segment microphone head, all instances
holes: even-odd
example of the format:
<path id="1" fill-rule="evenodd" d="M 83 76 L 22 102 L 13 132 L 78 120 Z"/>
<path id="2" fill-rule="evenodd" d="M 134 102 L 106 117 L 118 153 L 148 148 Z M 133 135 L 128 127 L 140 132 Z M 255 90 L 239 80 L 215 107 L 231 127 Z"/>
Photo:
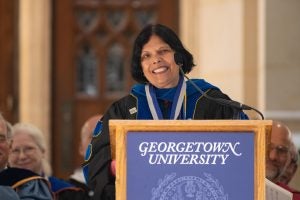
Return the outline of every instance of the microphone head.
<path id="1" fill-rule="evenodd" d="M 177 52 L 175 52 L 174 57 L 175 63 L 180 66 L 182 66 L 184 62 L 184 59 L 182 54 Z"/>

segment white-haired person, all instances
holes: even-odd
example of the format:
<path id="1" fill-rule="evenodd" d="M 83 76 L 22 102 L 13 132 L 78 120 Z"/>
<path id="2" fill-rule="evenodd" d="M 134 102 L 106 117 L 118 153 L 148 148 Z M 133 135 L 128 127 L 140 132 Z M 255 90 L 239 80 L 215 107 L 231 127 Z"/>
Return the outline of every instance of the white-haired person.
<path id="1" fill-rule="evenodd" d="M 79 188 L 61 179 L 51 176 L 51 168 L 45 156 L 47 151 L 45 138 L 41 130 L 35 126 L 31 124 L 27 123 L 18 123 L 13 126 L 12 131 L 12 140 L 11 151 L 9 157 L 9 163 L 11 167 L 27 169 L 46 178 L 50 183 L 50 187 L 56 198 L 60 199 L 70 199 L 74 200 L 79 199 L 83 199 L 83 191 Z"/>
<path id="2" fill-rule="evenodd" d="M 300 200 L 300 192 L 288 186 L 287 183 L 291 179 L 290 175 L 286 176 L 287 169 L 289 169 L 289 165 L 292 163 L 295 158 L 293 155 L 293 148 L 292 134 L 289 128 L 284 123 L 277 121 L 273 121 L 272 129 L 271 134 L 271 140 L 268 148 L 268 155 L 266 161 L 266 177 L 271 181 L 279 185 L 289 191 L 293 193 L 293 200 Z"/>
<path id="3" fill-rule="evenodd" d="M 49 182 L 43 177 L 35 173 L 28 170 L 10 167 L 8 163 L 10 148 L 12 141 L 12 128 L 10 123 L 4 119 L 4 118 L 0 112 L 0 191 L 1 199 L 5 200 L 6 199 L 12 200 L 15 199 L 21 199 L 29 197 L 32 199 L 52 199 L 53 197 L 51 190 L 49 186 Z"/>
<path id="4" fill-rule="evenodd" d="M 278 178 L 278 182 L 288 185 L 294 176 L 298 168 L 298 164 L 299 156 L 298 150 L 294 142 L 292 142 L 291 145 L 290 150 L 291 160 L 280 177 Z"/>
<path id="5" fill-rule="evenodd" d="M 79 155 L 84 159 L 86 150 L 91 141 L 93 134 L 94 129 L 98 121 L 101 119 L 102 115 L 98 114 L 97 114 L 88 118 L 84 123 L 81 129 L 80 134 L 80 141 L 78 151 Z M 70 177 L 68 181 L 69 182 L 74 185 L 81 188 L 85 191 L 87 197 L 93 198 L 92 197 L 94 193 L 87 185 L 84 177 L 83 170 L 80 166 L 79 168 L 75 169 L 73 174 Z"/>
<path id="6" fill-rule="evenodd" d="M 297 148 L 293 141 L 291 144 L 290 150 L 291 160 L 284 170 L 283 172 L 278 179 L 278 180 L 277 184 L 289 191 L 293 193 L 293 200 L 299 200 L 300 198 L 300 191 L 293 188 L 288 185 L 294 176 L 296 172 L 298 167 L 299 153 Z"/>

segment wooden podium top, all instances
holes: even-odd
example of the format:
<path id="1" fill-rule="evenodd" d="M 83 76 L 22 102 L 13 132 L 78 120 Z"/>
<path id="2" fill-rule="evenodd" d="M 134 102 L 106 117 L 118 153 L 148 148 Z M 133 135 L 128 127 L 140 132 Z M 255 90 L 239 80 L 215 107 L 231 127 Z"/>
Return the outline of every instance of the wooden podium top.
<path id="1" fill-rule="evenodd" d="M 252 130 L 258 128 L 266 128 L 268 133 L 271 130 L 272 120 L 110 120 L 109 122 L 111 133 L 115 129 L 119 127 L 124 127 L 127 131 L 132 129 L 137 130 L 152 131 L 163 130 L 161 131 L 172 130 L 172 131 L 176 130 L 183 131 L 181 130 L 190 131 L 200 130 L 203 131 L 213 131 L 222 129 L 223 131 L 227 131 Z"/>
<path id="2" fill-rule="evenodd" d="M 254 157 L 254 161 L 253 166 L 249 163 L 253 168 L 253 176 L 254 186 L 253 184 L 254 191 L 253 196 L 255 200 L 261 200 L 265 199 L 265 164 L 266 146 L 269 142 L 272 125 L 272 120 L 110 120 L 109 125 L 110 129 L 110 133 L 112 156 L 117 161 L 116 168 L 116 200 L 126 200 L 127 196 L 127 177 L 127 172 L 127 133 L 141 134 L 149 132 L 172 134 L 183 134 L 191 132 L 199 132 L 199 134 L 213 132 L 224 134 L 230 133 L 231 134 L 243 134 L 246 132 L 251 132 L 253 136 L 253 145 L 252 150 Z"/>

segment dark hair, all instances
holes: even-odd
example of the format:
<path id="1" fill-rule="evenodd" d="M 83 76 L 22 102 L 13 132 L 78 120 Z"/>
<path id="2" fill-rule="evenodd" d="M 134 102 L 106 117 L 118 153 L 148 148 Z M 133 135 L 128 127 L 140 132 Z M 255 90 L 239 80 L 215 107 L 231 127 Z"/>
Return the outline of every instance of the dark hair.
<path id="1" fill-rule="evenodd" d="M 175 52 L 180 54 L 183 58 L 183 63 L 182 68 L 185 74 L 189 73 L 195 65 L 193 62 L 193 57 L 191 53 L 187 50 L 184 47 L 182 43 L 174 31 L 167 27 L 163 25 L 159 24 L 154 24 L 156 25 L 148 25 L 144 27 L 135 40 L 133 48 L 132 56 L 131 73 L 132 77 L 138 82 L 140 83 L 144 83 L 148 82 L 148 81 L 144 75 L 142 70 L 141 61 L 141 52 L 143 47 L 149 40 L 152 35 L 157 35 L 172 48 Z"/>

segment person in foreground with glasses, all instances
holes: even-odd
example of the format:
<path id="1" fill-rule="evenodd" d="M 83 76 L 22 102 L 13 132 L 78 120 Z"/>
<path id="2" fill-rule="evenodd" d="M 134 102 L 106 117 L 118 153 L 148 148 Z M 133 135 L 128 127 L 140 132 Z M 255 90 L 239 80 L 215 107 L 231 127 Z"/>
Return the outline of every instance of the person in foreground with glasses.
<path id="1" fill-rule="evenodd" d="M 84 193 L 82 189 L 75 186 L 61 179 L 51 176 L 51 168 L 45 157 L 47 148 L 44 136 L 41 130 L 35 126 L 31 124 L 27 123 L 18 123 L 13 126 L 11 151 L 9 157 L 9 163 L 11 167 L 17 168 L 21 168 L 29 170 L 35 173 L 44 177 L 49 181 L 51 189 L 54 194 L 55 198 L 62 199 L 70 199 L 74 200 L 79 199 L 81 200 L 84 199 Z"/>
<path id="2" fill-rule="evenodd" d="M 299 158 L 299 153 L 297 148 L 295 144 L 293 142 L 290 149 L 291 159 L 291 161 L 284 171 L 284 172 L 279 178 L 279 182 L 284 184 L 288 185 L 294 176 L 298 168 L 299 162 L 298 164 Z"/>
<path id="3" fill-rule="evenodd" d="M 291 159 L 290 149 L 292 140 L 291 132 L 288 127 L 283 124 L 282 123 L 277 121 L 273 121 L 273 123 L 271 135 L 271 139 L 270 143 L 268 147 L 268 155 L 266 165 L 266 174 L 267 178 L 273 182 L 277 182 L 279 178 L 283 173 L 288 164 L 290 163 Z"/>
<path id="4" fill-rule="evenodd" d="M 293 161 L 295 159 L 295 155 L 293 155 L 293 150 L 294 144 L 292 140 L 292 134 L 290 130 L 286 125 L 281 122 L 273 121 L 271 136 L 271 140 L 268 149 L 268 156 L 266 159 L 266 178 L 293 193 L 293 200 L 300 200 L 300 192 L 288 186 L 288 182 L 284 181 L 287 172 L 290 165 Z M 293 177 L 296 171 L 293 171 L 293 173 L 289 175 L 289 180 Z"/>
<path id="5" fill-rule="evenodd" d="M 0 112 L 0 193 L 1 199 L 17 200 L 26 198 L 30 197 L 32 199 L 54 199 L 47 180 L 41 176 L 31 171 L 25 169 L 15 168 L 10 167 L 8 163 L 9 155 L 10 151 L 10 147 L 12 143 L 12 128 L 9 122 L 5 120 L 5 119 Z"/>

